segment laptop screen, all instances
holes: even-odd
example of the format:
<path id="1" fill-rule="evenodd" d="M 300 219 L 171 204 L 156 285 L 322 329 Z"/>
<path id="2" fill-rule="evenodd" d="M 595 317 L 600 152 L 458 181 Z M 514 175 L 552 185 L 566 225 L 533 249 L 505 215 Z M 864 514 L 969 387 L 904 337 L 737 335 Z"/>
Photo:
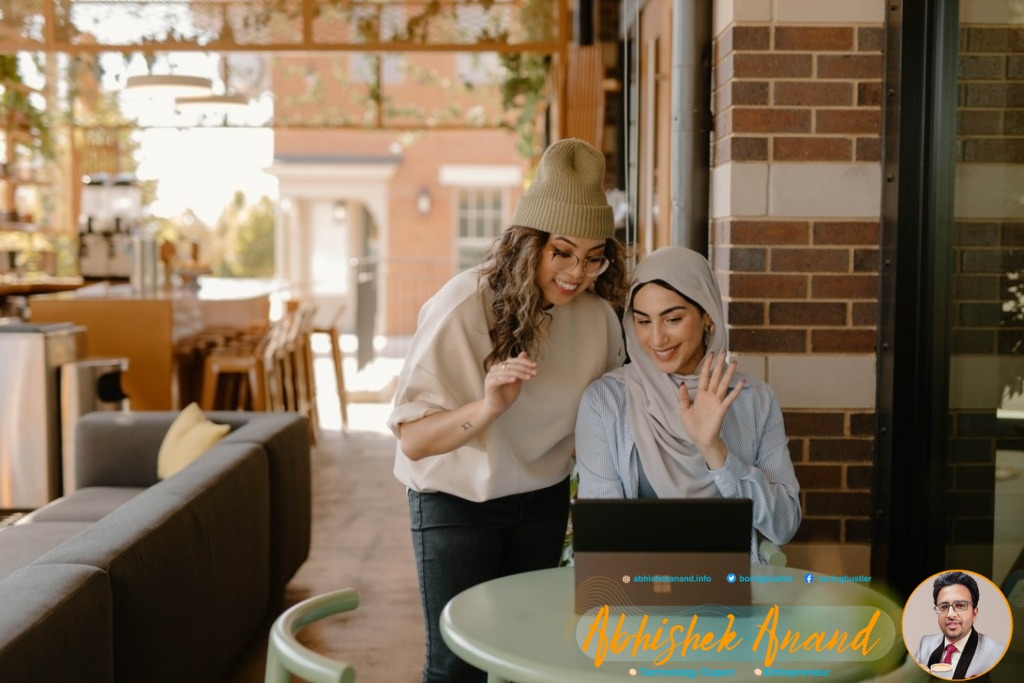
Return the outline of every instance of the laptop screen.
<path id="1" fill-rule="evenodd" d="M 710 604 L 743 607 L 750 605 L 750 583 L 737 580 L 750 574 L 750 544 L 752 524 L 752 501 L 744 499 L 700 498 L 696 499 L 581 499 L 574 502 L 572 509 L 576 611 L 581 614 L 594 607 L 610 604 L 648 609 L 652 607 L 682 608 Z"/>

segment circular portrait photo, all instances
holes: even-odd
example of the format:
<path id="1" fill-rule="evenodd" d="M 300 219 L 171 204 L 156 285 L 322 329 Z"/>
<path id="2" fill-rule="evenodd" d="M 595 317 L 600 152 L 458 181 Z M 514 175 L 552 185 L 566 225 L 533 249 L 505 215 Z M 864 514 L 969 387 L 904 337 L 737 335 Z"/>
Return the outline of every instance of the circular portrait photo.
<path id="1" fill-rule="evenodd" d="M 963 680 L 980 676 L 994 667 L 1003 656 L 1012 633 L 1012 619 L 1007 601 L 999 588 L 989 579 L 978 573 L 961 570 L 948 570 L 929 577 L 912 592 L 904 608 L 902 625 L 904 641 L 909 653 L 921 667 L 937 678 Z"/>

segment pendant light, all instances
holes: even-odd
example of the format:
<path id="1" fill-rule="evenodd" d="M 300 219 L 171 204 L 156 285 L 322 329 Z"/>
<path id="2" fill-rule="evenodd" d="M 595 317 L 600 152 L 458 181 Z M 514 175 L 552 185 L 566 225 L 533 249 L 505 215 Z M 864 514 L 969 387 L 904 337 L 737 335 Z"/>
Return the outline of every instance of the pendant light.
<path id="1" fill-rule="evenodd" d="M 157 97 L 172 97 L 205 96 L 212 93 L 212 80 L 206 77 L 172 74 L 146 74 L 128 77 L 125 83 L 125 91 L 142 96 Z"/>
<path id="2" fill-rule="evenodd" d="M 243 95 L 229 93 L 230 76 L 226 54 L 221 56 L 220 60 L 221 74 L 225 92 L 221 94 L 185 95 L 180 96 L 175 99 L 176 109 L 180 112 L 187 112 L 205 115 L 224 115 L 248 108 L 249 98 Z"/>

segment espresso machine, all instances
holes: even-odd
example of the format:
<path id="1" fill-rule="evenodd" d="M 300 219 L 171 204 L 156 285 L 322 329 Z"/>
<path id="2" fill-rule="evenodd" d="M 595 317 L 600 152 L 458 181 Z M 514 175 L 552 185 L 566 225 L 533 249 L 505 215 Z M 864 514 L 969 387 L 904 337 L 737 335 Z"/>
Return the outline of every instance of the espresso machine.
<path id="1" fill-rule="evenodd" d="M 98 279 L 127 279 L 131 277 L 133 266 L 132 233 L 140 224 L 142 193 L 134 174 L 123 173 L 113 177 L 104 173 L 83 177 L 79 234 L 79 271 L 83 278 Z"/>

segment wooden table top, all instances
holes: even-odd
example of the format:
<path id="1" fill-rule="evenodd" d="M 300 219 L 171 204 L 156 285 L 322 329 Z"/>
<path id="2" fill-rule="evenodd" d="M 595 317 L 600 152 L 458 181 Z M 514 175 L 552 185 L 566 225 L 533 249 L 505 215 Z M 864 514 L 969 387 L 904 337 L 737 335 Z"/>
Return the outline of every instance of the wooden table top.
<path id="1" fill-rule="evenodd" d="M 85 283 L 81 277 L 47 277 L 18 280 L 0 280 L 0 296 L 9 295 L 28 295 L 60 292 L 78 289 Z"/>

